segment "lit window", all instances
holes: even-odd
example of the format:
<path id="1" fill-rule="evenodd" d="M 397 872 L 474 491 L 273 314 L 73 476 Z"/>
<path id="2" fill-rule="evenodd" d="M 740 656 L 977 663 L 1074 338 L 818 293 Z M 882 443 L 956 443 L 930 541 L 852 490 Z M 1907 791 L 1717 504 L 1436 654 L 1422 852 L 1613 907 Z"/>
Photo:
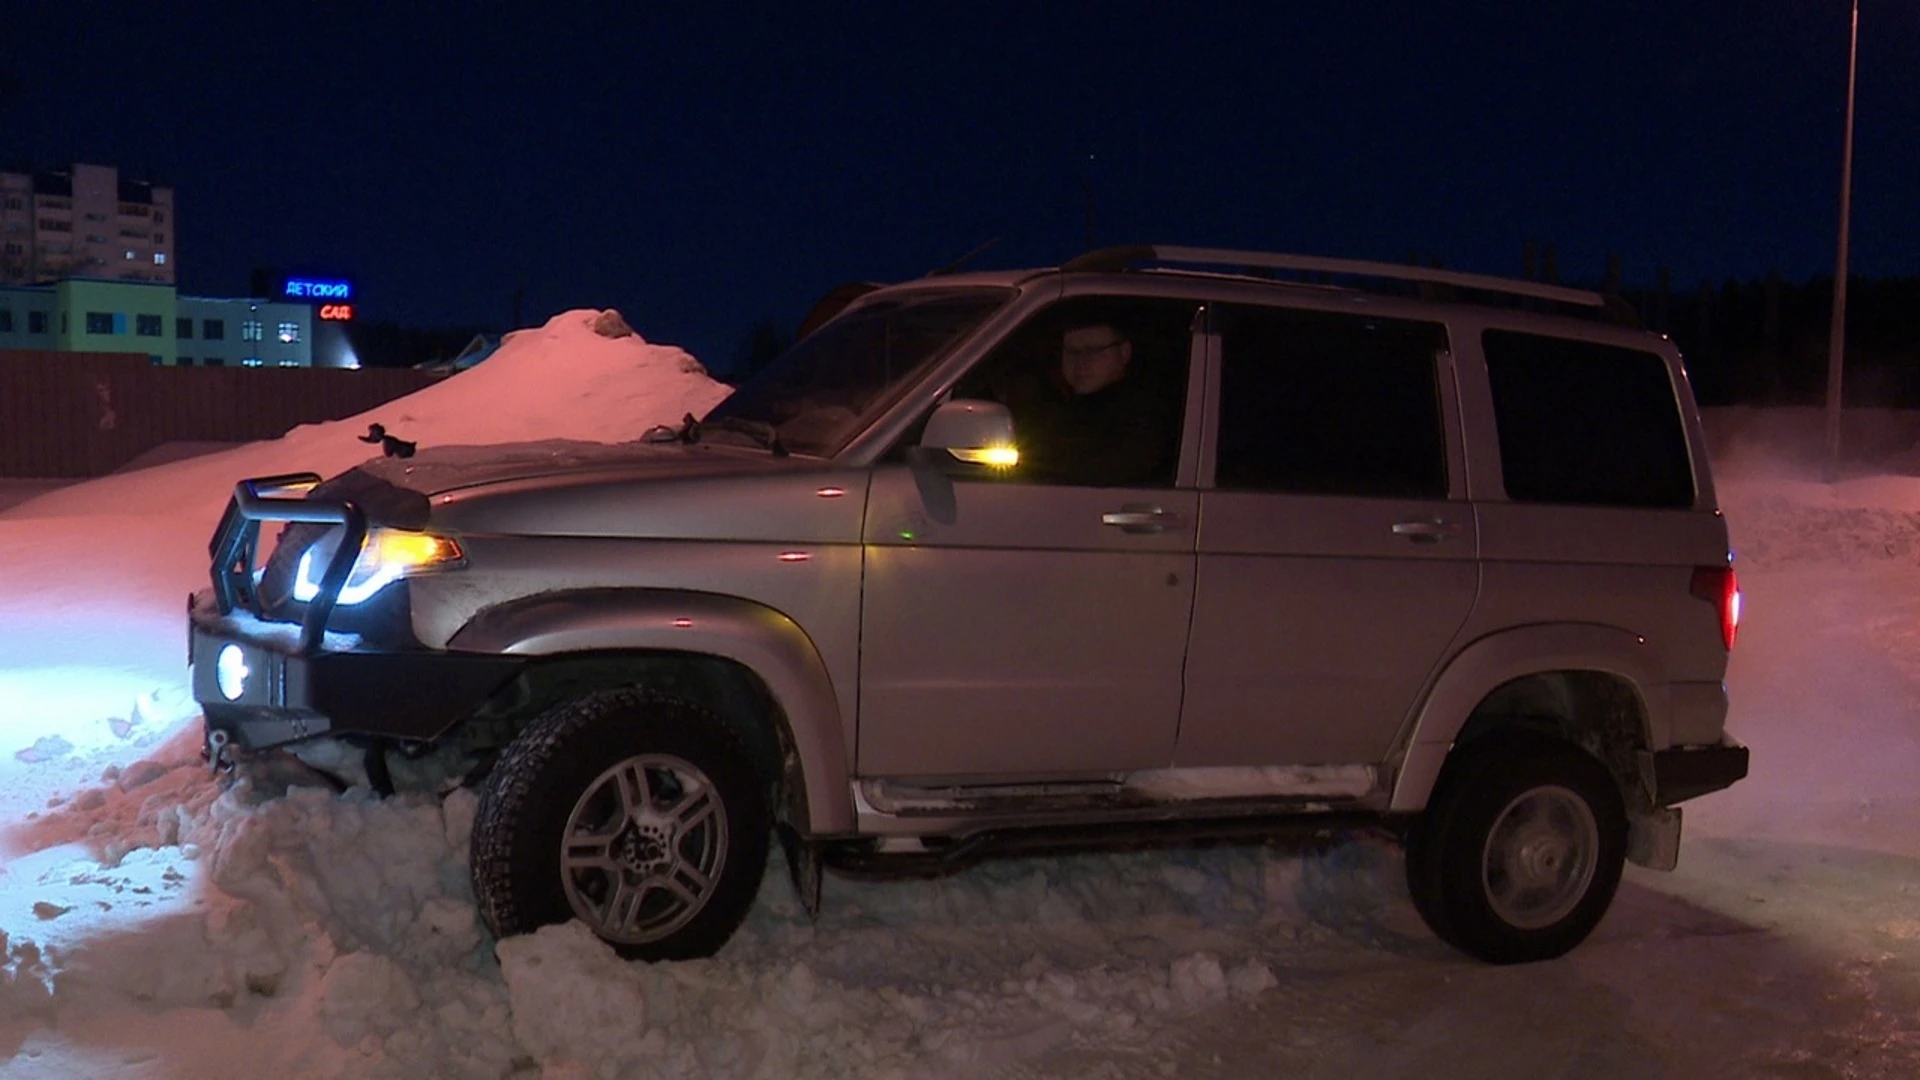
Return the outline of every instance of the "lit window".
<path id="1" fill-rule="evenodd" d="M 124 256 L 125 260 L 129 261 L 133 260 L 137 257 L 135 251 L 131 249 L 125 249 Z"/>
<path id="2" fill-rule="evenodd" d="M 153 256 L 153 261 L 155 265 L 165 265 L 167 261 L 167 255 L 163 252 L 156 252 Z"/>
<path id="3" fill-rule="evenodd" d="M 283 321 L 278 324 L 277 338 L 280 342 L 286 344 L 297 343 L 300 339 L 300 328 L 298 322 Z"/>
<path id="4" fill-rule="evenodd" d="M 246 357 L 242 359 L 242 365 L 248 367 L 259 367 L 263 366 L 263 361 L 257 357 Z"/>
<path id="5" fill-rule="evenodd" d="M 247 320 L 242 322 L 241 335 L 241 341 L 263 341 L 263 324 L 257 320 Z"/>

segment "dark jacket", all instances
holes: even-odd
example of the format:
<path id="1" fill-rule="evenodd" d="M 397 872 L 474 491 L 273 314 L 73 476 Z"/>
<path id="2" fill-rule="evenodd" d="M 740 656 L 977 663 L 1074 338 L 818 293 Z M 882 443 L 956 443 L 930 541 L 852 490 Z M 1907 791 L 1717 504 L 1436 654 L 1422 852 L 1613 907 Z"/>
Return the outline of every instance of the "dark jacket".
<path id="1" fill-rule="evenodd" d="M 1088 486 L 1171 485 L 1178 444 L 1177 402 L 1157 393 L 1134 371 L 1118 382 L 1092 394 L 1078 396 L 1057 379 L 1024 381 L 1007 397 L 1021 457 L 1017 474 L 1033 481 Z"/>

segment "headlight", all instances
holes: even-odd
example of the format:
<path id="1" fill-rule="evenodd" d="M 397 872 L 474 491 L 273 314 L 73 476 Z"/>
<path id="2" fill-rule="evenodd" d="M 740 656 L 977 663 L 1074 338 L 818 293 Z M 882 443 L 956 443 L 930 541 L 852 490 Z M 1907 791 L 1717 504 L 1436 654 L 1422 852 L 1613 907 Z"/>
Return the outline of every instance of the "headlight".
<path id="1" fill-rule="evenodd" d="M 363 602 L 394 581 L 408 574 L 432 567 L 456 565 L 465 560 L 461 548 L 453 539 L 428 533 L 378 528 L 369 531 L 337 600 L 340 605 L 353 605 Z M 325 546 L 316 544 L 301 555 L 295 579 L 293 594 L 295 601 L 308 602 L 316 598 L 330 553 Z"/>

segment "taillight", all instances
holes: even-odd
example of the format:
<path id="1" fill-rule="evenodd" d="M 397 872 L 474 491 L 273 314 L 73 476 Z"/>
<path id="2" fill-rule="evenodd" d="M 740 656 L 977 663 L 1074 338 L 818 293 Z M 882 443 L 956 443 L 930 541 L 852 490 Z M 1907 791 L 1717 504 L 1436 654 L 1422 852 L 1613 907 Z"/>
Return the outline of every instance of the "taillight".
<path id="1" fill-rule="evenodd" d="M 1694 570 L 1691 582 L 1692 595 L 1715 605 L 1719 615 L 1723 643 L 1728 650 L 1733 649 L 1741 613 L 1741 597 L 1735 572 L 1731 567 L 1699 567 Z"/>

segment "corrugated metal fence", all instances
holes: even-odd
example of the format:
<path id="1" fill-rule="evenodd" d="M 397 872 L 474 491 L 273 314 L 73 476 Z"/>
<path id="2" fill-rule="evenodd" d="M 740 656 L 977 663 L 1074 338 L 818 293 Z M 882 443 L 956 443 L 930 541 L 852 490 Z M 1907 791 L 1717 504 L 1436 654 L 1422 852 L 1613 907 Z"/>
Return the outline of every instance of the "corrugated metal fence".
<path id="1" fill-rule="evenodd" d="M 94 476 L 105 474 L 155 446 L 175 441 L 238 442 L 277 437 L 296 425 L 351 416 L 439 381 L 447 376 L 404 369 L 188 368 L 150 366 L 144 355 L 0 350 L 0 476 L 21 478 Z"/>

